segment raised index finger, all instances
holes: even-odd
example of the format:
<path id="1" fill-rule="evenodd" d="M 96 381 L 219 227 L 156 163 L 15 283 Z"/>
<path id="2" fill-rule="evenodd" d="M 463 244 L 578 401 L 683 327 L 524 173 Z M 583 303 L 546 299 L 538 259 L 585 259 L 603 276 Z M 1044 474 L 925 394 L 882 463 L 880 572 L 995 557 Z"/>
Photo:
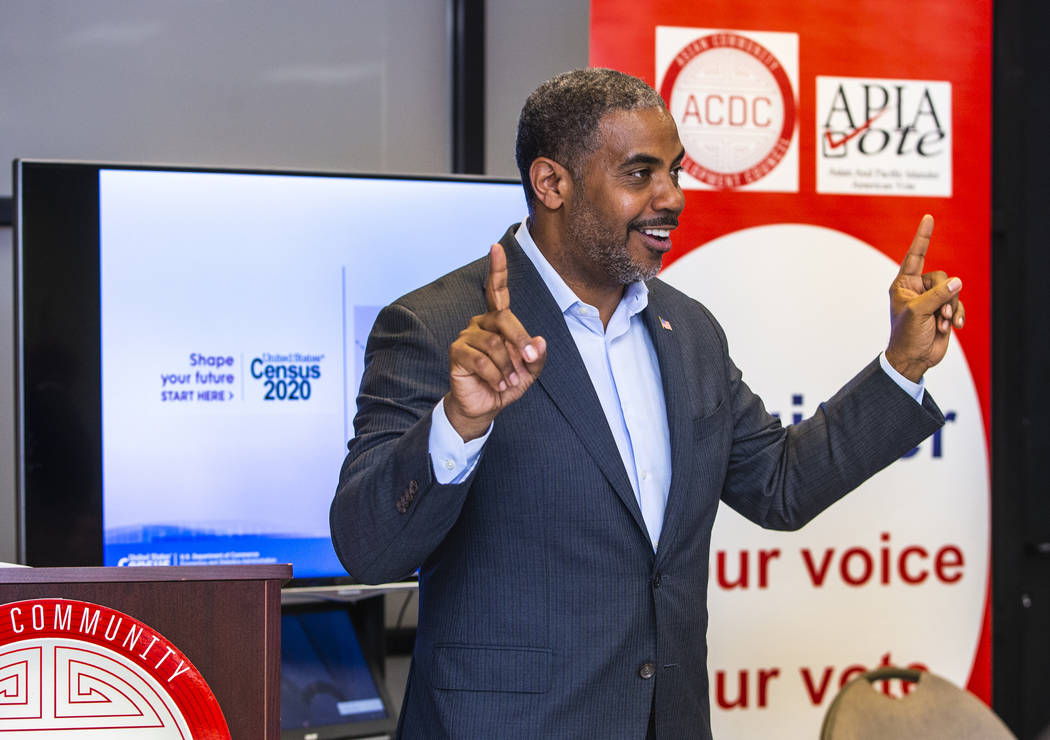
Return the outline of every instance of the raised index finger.
<path id="1" fill-rule="evenodd" d="M 507 285 L 507 265 L 505 253 L 501 244 L 497 243 L 490 248 L 490 268 L 486 286 L 486 297 L 487 307 L 490 312 L 505 310 L 510 308 L 509 291 Z"/>
<path id="2" fill-rule="evenodd" d="M 923 272 L 924 260 L 929 244 L 934 225 L 933 218 L 930 214 L 925 214 L 922 219 L 907 253 L 901 265 L 899 275 L 908 275 L 921 276 Z"/>

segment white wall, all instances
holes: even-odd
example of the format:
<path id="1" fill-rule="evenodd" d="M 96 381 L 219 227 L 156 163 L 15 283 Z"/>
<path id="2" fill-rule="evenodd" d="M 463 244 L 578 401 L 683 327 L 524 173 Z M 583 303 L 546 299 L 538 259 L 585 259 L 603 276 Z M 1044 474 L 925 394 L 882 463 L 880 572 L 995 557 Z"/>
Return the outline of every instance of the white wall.
<path id="1" fill-rule="evenodd" d="M 132 4 L 122 0 L 4 0 L 0 39 L 0 163 L 23 157 L 330 170 L 444 172 L 450 159 L 450 53 L 446 0 L 312 0 L 305 4 L 271 0 L 137 0 Z"/>
<path id="2" fill-rule="evenodd" d="M 518 116 L 522 105 L 529 93 L 543 81 L 561 72 L 588 66 L 589 0 L 531 0 L 527 3 L 514 0 L 488 0 L 486 7 L 486 170 L 489 175 L 519 177 L 514 158 L 514 142 Z"/>

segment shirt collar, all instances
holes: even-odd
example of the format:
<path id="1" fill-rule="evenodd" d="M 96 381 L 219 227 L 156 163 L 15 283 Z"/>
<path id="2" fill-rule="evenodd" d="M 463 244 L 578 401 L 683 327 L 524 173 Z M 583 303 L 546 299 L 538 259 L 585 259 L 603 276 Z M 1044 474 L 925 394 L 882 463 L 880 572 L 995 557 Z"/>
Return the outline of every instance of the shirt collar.
<path id="1" fill-rule="evenodd" d="M 551 266 L 537 246 L 527 226 L 527 219 L 523 219 L 515 234 L 516 240 L 535 267 L 563 314 L 576 304 L 585 305 L 565 282 L 555 269 Z M 626 286 L 625 292 L 620 304 L 627 312 L 628 318 L 632 317 L 646 308 L 648 300 L 648 289 L 644 282 L 636 281 Z"/>

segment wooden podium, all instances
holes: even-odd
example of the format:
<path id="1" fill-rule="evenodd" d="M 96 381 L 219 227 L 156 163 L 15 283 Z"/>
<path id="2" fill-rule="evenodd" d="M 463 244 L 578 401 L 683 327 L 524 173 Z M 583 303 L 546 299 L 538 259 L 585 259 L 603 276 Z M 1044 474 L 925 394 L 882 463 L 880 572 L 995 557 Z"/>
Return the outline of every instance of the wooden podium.
<path id="1" fill-rule="evenodd" d="M 263 738 L 277 740 L 280 735 L 280 627 L 281 585 L 292 577 L 291 565 L 256 565 L 252 566 L 191 566 L 169 567 L 0 568 L 0 605 L 35 599 L 68 599 L 100 605 L 132 617 L 158 632 L 186 656 L 208 684 L 223 713 L 232 738 Z M 26 625 L 19 624 L 17 632 L 33 630 L 26 613 Z"/>

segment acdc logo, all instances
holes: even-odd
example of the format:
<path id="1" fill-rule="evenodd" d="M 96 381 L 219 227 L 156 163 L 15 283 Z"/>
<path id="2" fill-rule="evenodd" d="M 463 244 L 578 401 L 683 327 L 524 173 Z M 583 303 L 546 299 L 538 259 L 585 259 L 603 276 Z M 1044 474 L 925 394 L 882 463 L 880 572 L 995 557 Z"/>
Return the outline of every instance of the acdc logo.
<path id="1" fill-rule="evenodd" d="M 723 31 L 697 36 L 675 53 L 664 73 L 660 92 L 677 123 L 685 154 L 682 165 L 685 172 L 708 188 L 727 190 L 755 184 L 777 169 L 791 147 L 796 127 L 795 93 L 784 65 L 774 53 L 754 39 L 738 33 Z"/>
<path id="2" fill-rule="evenodd" d="M 175 646 L 144 624 L 127 615 L 100 605 L 64 599 L 40 599 L 0 605 L 0 738 L 39 737 L 42 731 L 105 731 L 99 737 L 144 740 L 230 739 L 230 735 L 217 701 L 199 672 Z"/>

